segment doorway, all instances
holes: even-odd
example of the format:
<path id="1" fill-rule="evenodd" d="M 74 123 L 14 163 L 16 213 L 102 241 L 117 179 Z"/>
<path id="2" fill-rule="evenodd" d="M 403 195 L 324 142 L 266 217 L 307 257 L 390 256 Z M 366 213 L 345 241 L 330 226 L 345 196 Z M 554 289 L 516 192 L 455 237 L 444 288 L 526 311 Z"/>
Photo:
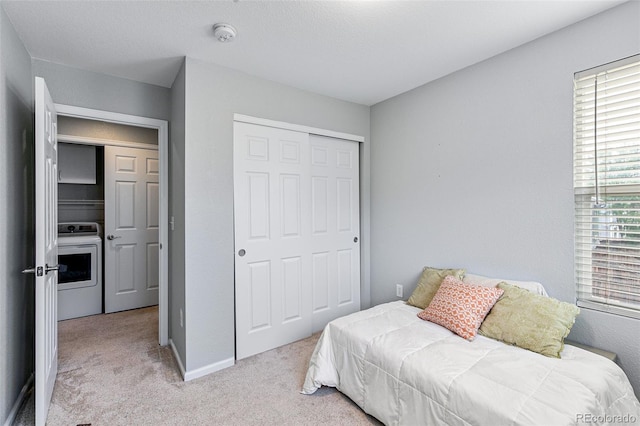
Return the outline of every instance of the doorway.
<path id="1" fill-rule="evenodd" d="M 158 208 L 157 212 L 158 242 L 154 246 L 157 250 L 157 264 L 152 265 L 152 273 L 158 277 L 158 341 L 161 346 L 167 345 L 169 340 L 168 335 L 168 195 L 168 121 L 66 105 L 56 104 L 57 113 L 59 118 L 80 119 L 88 122 L 95 121 L 115 126 L 128 126 L 149 142 L 149 135 L 153 135 L 158 158 L 156 164 L 158 177 L 157 188 L 157 198 Z M 137 142 L 112 140 L 101 137 L 90 137 L 65 134 L 61 134 L 59 127 L 58 136 L 58 142 L 100 147 L 101 153 L 106 146 L 129 148 L 149 148 L 149 144 Z"/>

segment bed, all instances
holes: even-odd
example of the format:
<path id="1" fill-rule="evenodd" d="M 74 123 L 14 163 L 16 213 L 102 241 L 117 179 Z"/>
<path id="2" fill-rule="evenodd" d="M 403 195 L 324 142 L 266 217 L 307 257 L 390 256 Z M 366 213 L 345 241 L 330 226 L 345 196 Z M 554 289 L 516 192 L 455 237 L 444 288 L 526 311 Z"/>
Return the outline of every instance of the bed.
<path id="1" fill-rule="evenodd" d="M 473 341 L 465 340 L 445 328 L 417 317 L 419 309 L 400 301 L 380 305 L 332 321 L 325 328 L 312 355 L 302 390 L 303 394 L 312 394 L 322 386 L 335 387 L 350 398 L 366 412 L 388 425 L 563 425 L 588 424 L 633 424 L 640 421 L 640 405 L 624 372 L 613 362 L 601 356 L 566 344 L 561 354 L 561 359 L 549 357 L 478 335 Z"/>

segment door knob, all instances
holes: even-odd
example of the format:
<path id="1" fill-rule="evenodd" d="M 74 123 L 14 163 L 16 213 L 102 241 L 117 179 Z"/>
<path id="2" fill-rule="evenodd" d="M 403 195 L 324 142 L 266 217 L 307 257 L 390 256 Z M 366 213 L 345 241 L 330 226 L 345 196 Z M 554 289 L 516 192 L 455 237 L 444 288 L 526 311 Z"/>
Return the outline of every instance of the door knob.
<path id="1" fill-rule="evenodd" d="M 121 236 L 108 235 L 107 238 L 109 240 L 113 240 L 119 238 L 121 238 Z"/>
<path id="2" fill-rule="evenodd" d="M 30 267 L 21 271 L 24 274 L 32 274 L 32 273 L 39 277 L 43 276 L 43 267 L 41 266 L 37 266 L 39 267 Z"/>
<path id="3" fill-rule="evenodd" d="M 246 254 L 246 250 L 245 249 L 241 249 L 238 251 L 238 255 L 241 257 L 242 257 Z"/>

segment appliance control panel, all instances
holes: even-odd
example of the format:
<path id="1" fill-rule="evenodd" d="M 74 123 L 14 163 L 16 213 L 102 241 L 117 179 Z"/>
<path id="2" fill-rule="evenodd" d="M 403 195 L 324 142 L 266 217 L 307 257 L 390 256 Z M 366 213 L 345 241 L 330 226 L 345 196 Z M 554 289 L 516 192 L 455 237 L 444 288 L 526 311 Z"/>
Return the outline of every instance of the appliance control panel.
<path id="1" fill-rule="evenodd" d="M 58 223 L 58 235 L 61 236 L 84 235 L 99 235 L 100 228 L 98 223 L 88 222 L 81 223 Z"/>

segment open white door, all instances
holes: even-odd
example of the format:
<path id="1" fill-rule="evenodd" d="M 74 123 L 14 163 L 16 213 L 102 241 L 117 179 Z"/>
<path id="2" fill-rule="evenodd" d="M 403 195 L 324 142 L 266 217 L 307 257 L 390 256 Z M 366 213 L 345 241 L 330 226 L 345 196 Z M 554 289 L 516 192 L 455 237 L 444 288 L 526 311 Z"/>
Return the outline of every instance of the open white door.
<path id="1" fill-rule="evenodd" d="M 160 225 L 159 216 L 159 168 L 158 151 L 154 150 L 105 146 L 105 201 L 105 247 L 105 313 L 115 312 L 158 304 L 159 282 L 159 229 Z"/>
<path id="2" fill-rule="evenodd" d="M 36 318 L 35 331 L 35 417 L 36 425 L 45 425 L 57 373 L 57 355 L 58 347 L 57 324 L 57 259 L 58 255 L 57 244 L 57 117 L 54 105 L 44 80 L 36 76 L 35 83 L 35 169 L 35 256 L 36 266 L 32 269 L 36 276 L 35 283 L 35 314 Z"/>

